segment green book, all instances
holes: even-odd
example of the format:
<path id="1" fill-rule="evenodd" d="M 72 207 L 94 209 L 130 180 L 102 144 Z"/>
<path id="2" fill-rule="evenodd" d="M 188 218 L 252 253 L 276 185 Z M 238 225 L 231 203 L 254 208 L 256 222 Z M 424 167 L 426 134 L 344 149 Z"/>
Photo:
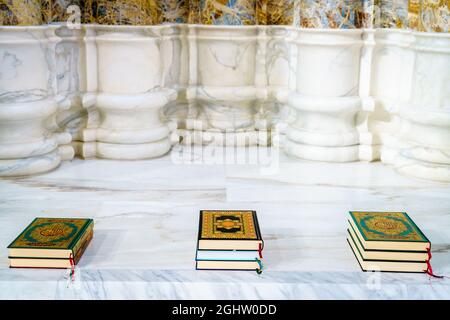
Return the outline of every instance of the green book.
<path id="1" fill-rule="evenodd" d="M 405 212 L 372 212 L 350 211 L 350 217 L 349 222 L 358 239 L 365 250 L 378 250 L 401 251 L 415 251 L 426 252 L 431 246 L 430 242 L 419 228 Z"/>
<path id="2" fill-rule="evenodd" d="M 93 237 L 93 227 L 94 223 L 92 219 L 62 218 L 36 218 L 25 229 L 8 247 L 9 251 L 10 267 L 31 267 L 54 268 L 68 268 L 73 264 L 77 264 L 90 241 Z"/>

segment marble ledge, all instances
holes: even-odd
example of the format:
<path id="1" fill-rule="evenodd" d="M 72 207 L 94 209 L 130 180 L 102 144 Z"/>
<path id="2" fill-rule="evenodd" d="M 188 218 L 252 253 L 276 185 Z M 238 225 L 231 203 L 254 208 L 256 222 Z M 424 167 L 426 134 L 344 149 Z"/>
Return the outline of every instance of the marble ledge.
<path id="1" fill-rule="evenodd" d="M 104 160 L 83 161 L 78 159 L 62 164 L 60 170 L 37 176 L 0 180 L 0 298 L 9 299 L 197 299 L 450 299 L 450 279 L 433 279 L 421 274 L 364 273 L 360 269 L 346 241 L 347 210 L 406 210 L 431 240 L 433 247 L 433 267 L 437 274 L 450 275 L 450 185 L 401 176 L 391 168 L 380 163 L 321 163 L 299 160 L 280 154 L 278 169 L 267 174 L 259 164 L 207 164 L 201 154 L 193 154 L 194 163 L 176 161 L 181 147 L 176 147 L 171 154 L 155 160 L 127 162 Z M 260 276 L 252 272 L 222 272 L 194 271 L 194 264 L 199 210 L 205 208 L 257 210 L 266 245 L 264 260 L 266 271 Z M 68 283 L 66 270 L 30 270 L 8 269 L 6 247 L 22 228 L 36 215 L 90 217 L 95 219 L 95 237 L 79 264 L 78 281 Z"/>

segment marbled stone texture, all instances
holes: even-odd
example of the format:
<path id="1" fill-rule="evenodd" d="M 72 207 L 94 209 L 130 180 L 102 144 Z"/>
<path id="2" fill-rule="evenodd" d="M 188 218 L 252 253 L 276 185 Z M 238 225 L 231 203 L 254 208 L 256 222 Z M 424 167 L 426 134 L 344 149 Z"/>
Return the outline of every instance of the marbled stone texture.
<path id="1" fill-rule="evenodd" d="M 192 24 L 199 24 L 202 22 L 201 21 L 200 0 L 187 0 L 189 1 L 189 5 L 188 22 Z"/>
<path id="2" fill-rule="evenodd" d="M 413 30 L 418 30 L 419 28 L 420 14 L 420 6 L 421 0 L 409 0 L 408 5 L 408 27 Z"/>
<path id="3" fill-rule="evenodd" d="M 155 25 L 160 23 L 162 16 L 160 7 L 157 0 L 119 0 L 115 1 L 103 0 L 85 0 L 84 13 L 84 23 L 94 23 L 110 25 Z"/>
<path id="4" fill-rule="evenodd" d="M 187 23 L 189 16 L 189 0 L 161 0 L 159 1 L 163 18 L 163 22 L 176 23 Z"/>
<path id="5" fill-rule="evenodd" d="M 39 25 L 43 23 L 41 9 L 41 0 L 0 0 L 0 26 L 5 25 L 17 26 L 28 25 Z"/>
<path id="6" fill-rule="evenodd" d="M 418 27 L 419 31 L 434 32 L 449 32 L 450 26 L 450 0 L 421 0 L 420 13 L 420 22 Z"/>
<path id="7" fill-rule="evenodd" d="M 260 25 L 293 25 L 295 20 L 295 15 L 300 13 L 296 8 L 296 3 L 300 2 L 297 0 L 276 0 L 272 1 L 266 0 L 257 0 L 256 3 L 257 23 Z"/>
<path id="8" fill-rule="evenodd" d="M 356 27 L 355 12 L 355 8 L 361 5 L 360 0 L 301 0 L 300 5 L 300 23 L 302 27 L 311 28 L 337 28 L 350 29 Z"/>
<path id="9" fill-rule="evenodd" d="M 200 2 L 201 23 L 208 25 L 256 25 L 256 0 L 205 0 Z"/>
<path id="10" fill-rule="evenodd" d="M 404 29 L 408 28 L 408 0 L 375 0 L 376 10 L 374 14 L 374 27 L 381 28 L 395 28 Z"/>
<path id="11" fill-rule="evenodd" d="M 71 6 L 77 6 L 81 10 L 84 0 L 41 0 L 42 12 L 44 23 L 64 22 L 68 21 L 72 13 L 68 12 L 68 8 Z"/>

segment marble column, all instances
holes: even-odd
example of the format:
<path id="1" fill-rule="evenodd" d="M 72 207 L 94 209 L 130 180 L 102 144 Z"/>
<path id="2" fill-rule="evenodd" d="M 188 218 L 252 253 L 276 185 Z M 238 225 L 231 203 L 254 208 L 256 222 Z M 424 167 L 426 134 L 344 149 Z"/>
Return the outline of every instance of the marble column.
<path id="1" fill-rule="evenodd" d="M 255 104 L 258 99 L 266 100 L 266 88 L 258 85 L 264 62 L 257 59 L 258 53 L 258 29 L 250 25 L 245 28 L 234 26 L 190 26 L 190 76 L 187 97 L 190 104 L 190 108 L 185 131 L 180 132 L 183 142 L 189 144 L 194 143 L 220 145 L 247 145 L 259 143 L 257 128 L 255 122 L 256 109 Z"/>
<path id="2" fill-rule="evenodd" d="M 398 144 L 398 152 L 393 164 L 399 172 L 415 176 L 420 178 L 436 180 L 450 183 L 450 72 L 450 35 L 443 33 L 419 33 L 414 33 L 415 41 L 413 47 L 415 54 L 415 60 L 410 99 L 399 111 L 400 125 L 397 130 Z"/>
<path id="3" fill-rule="evenodd" d="M 20 27 L 0 27 L 0 176 L 12 176 L 33 174 L 48 171 L 57 167 L 62 160 L 71 159 L 74 155 L 72 147 L 66 145 L 71 142 L 71 135 L 63 132 L 55 132 L 53 126 L 58 109 L 58 104 L 54 96 L 55 91 L 53 77 L 55 73 L 52 69 L 54 53 L 54 47 L 50 39 L 52 32 L 48 27 Z"/>
<path id="4" fill-rule="evenodd" d="M 140 159 L 151 158 L 163 155 L 170 150 L 169 129 L 162 121 L 160 112 L 161 108 L 176 98 L 176 92 L 172 89 L 163 89 L 163 66 L 160 47 L 162 26 L 139 27 L 135 26 L 86 26 L 86 34 L 85 38 L 86 46 L 86 93 L 83 98 L 83 105 L 89 112 L 87 126 L 82 135 L 82 144 L 76 146 L 80 154 L 86 158 L 95 157 L 113 159 Z"/>
<path id="5" fill-rule="evenodd" d="M 375 101 L 375 108 L 371 115 L 372 125 L 371 130 L 374 134 L 377 143 L 381 144 L 381 162 L 388 164 L 393 164 L 396 160 L 397 156 L 398 142 L 397 133 L 401 125 L 399 114 L 402 105 L 405 105 L 410 100 L 411 94 L 412 79 L 414 71 L 414 52 L 412 46 L 414 42 L 414 37 L 411 31 L 398 29 L 379 29 L 375 31 L 375 46 L 373 56 L 371 84 L 371 95 Z"/>
<path id="6" fill-rule="evenodd" d="M 296 118 L 289 126 L 286 133 L 285 149 L 287 153 L 304 159 L 324 161 L 343 162 L 360 160 L 360 139 L 356 124 L 357 113 L 362 109 L 361 100 L 359 96 L 359 78 L 362 41 L 362 32 L 358 30 L 327 30 L 297 29 L 290 40 L 297 49 L 298 55 L 296 61 L 296 87 L 287 97 L 287 102 L 296 114 Z"/>

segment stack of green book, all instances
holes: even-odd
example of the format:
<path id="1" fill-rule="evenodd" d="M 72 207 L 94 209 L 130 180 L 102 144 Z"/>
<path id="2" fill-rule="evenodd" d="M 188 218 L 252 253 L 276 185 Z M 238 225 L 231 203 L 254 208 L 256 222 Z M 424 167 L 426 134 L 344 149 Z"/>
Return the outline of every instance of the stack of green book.
<path id="1" fill-rule="evenodd" d="M 347 240 L 361 267 L 365 271 L 413 272 L 426 272 L 429 255 L 428 253 L 431 246 L 430 242 L 423 233 L 407 214 L 403 212 L 363 212 L 351 211 L 349 221 L 348 236 Z"/>
<path id="2" fill-rule="evenodd" d="M 55 218 L 37 218 L 8 246 L 10 267 L 17 268 L 73 268 L 78 262 L 93 237 L 93 219 Z"/>

